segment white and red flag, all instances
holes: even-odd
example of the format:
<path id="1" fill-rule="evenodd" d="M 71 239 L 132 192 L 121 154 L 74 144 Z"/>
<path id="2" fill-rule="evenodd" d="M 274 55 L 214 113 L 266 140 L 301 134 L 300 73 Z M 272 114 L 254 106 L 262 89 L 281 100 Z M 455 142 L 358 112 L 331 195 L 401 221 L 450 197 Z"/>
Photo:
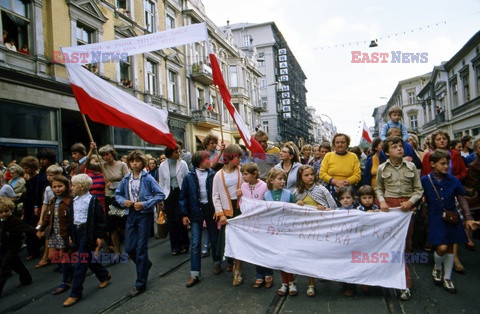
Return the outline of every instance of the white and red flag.
<path id="1" fill-rule="evenodd" d="M 365 122 L 364 120 L 363 122 L 362 139 L 369 143 L 372 143 L 372 136 L 370 131 Z"/>
<path id="2" fill-rule="evenodd" d="M 218 86 L 220 92 L 224 103 L 228 111 L 232 117 L 239 131 L 240 135 L 247 147 L 252 153 L 252 157 L 265 159 L 265 153 L 262 147 L 254 138 L 250 133 L 247 126 L 238 112 L 231 102 L 231 96 L 226 85 L 219 65 L 215 54 L 211 53 L 209 55 L 212 71 L 214 84 Z"/>

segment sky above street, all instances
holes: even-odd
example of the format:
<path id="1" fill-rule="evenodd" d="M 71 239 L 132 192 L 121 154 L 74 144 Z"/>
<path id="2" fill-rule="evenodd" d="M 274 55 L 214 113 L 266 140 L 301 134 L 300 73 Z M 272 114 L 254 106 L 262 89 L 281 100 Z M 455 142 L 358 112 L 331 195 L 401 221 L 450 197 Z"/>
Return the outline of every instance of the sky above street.
<path id="1" fill-rule="evenodd" d="M 307 77 L 307 104 L 316 108 L 317 112 L 329 116 L 340 131 L 351 135 L 353 144 L 357 144 L 360 137 L 360 121 L 365 120 L 368 126 L 373 126 L 372 109 L 386 103 L 396 88 L 398 81 L 430 72 L 443 61 L 448 61 L 476 32 L 480 31 L 480 0 L 398 1 L 370 0 L 359 1 L 347 0 L 330 1 L 320 0 L 247 0 L 238 1 L 224 0 L 202 0 L 208 17 L 218 26 L 226 25 L 227 19 L 232 24 L 245 22 L 252 23 L 275 22 Z M 352 51 L 359 51 L 363 53 L 389 53 L 388 63 L 352 63 Z M 391 51 L 400 51 L 404 53 L 427 53 L 426 63 L 392 63 Z M 378 39 L 378 47 L 369 49 L 370 40 Z"/>

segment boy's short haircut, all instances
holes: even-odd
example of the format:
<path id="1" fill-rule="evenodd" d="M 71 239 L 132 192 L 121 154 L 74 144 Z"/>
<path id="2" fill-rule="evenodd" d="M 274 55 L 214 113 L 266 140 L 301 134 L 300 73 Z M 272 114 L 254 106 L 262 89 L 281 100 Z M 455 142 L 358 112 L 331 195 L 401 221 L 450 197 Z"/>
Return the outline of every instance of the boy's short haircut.
<path id="1" fill-rule="evenodd" d="M 388 116 L 390 117 L 392 113 L 399 113 L 403 118 L 403 110 L 398 106 L 393 106 L 389 109 Z"/>
<path id="2" fill-rule="evenodd" d="M 392 136 L 392 133 L 396 132 L 400 134 L 402 134 L 402 130 L 400 128 L 392 127 L 393 128 L 389 128 L 386 135 L 387 137 Z"/>
<path id="3" fill-rule="evenodd" d="M 56 162 L 56 151 L 52 148 L 41 148 L 37 154 L 37 159 L 41 160 L 42 159 L 47 159 L 50 165 L 51 164 L 55 164 Z"/>
<path id="4" fill-rule="evenodd" d="M 2 197 L 0 197 L 0 209 L 3 210 L 7 209 L 10 211 L 14 211 L 15 209 L 15 205 L 13 201 L 8 198 Z"/>
<path id="5" fill-rule="evenodd" d="M 71 179 L 72 184 L 77 184 L 83 186 L 84 190 L 88 191 L 91 187 L 93 183 L 92 179 L 86 174 L 76 174 L 78 175 L 74 175 Z"/>
<path id="6" fill-rule="evenodd" d="M 357 191 L 357 196 L 360 197 L 366 195 L 374 196 L 373 197 L 375 200 L 376 196 L 374 189 L 369 185 L 362 185 Z"/>
<path id="7" fill-rule="evenodd" d="M 435 163 L 439 161 L 445 157 L 448 162 L 450 159 L 450 153 L 449 155 L 448 151 L 441 149 L 436 149 L 436 150 L 432 152 L 429 156 L 429 162 L 433 162 Z"/>
<path id="8" fill-rule="evenodd" d="M 396 144 L 401 143 L 401 144 L 403 148 L 404 143 L 403 139 L 401 137 L 397 136 L 392 136 L 394 137 L 387 137 L 383 143 L 382 148 L 386 155 L 387 154 L 389 150 L 391 144 Z"/>
<path id="9" fill-rule="evenodd" d="M 236 157 L 241 158 L 242 156 L 243 151 L 239 145 L 237 144 L 230 144 L 224 149 L 223 154 L 223 163 L 226 164 L 230 161 Z"/>
<path id="10" fill-rule="evenodd" d="M 349 186 L 346 186 L 339 188 L 335 194 L 337 199 L 340 200 L 340 198 L 344 195 L 348 193 L 353 197 L 351 198 L 355 198 L 355 196 L 353 188 Z"/>
<path id="11" fill-rule="evenodd" d="M 324 148 L 329 150 L 330 152 L 332 149 L 332 147 L 330 143 L 326 141 L 325 141 L 320 144 L 320 148 Z"/>
<path id="12" fill-rule="evenodd" d="M 273 167 L 268 173 L 266 181 L 268 190 L 272 190 L 273 189 L 273 185 L 270 181 L 275 179 L 276 177 L 281 175 L 282 176 L 286 179 L 287 179 L 287 175 L 285 171 L 283 169 Z"/>
<path id="13" fill-rule="evenodd" d="M 469 135 L 465 135 L 461 137 L 460 141 L 461 141 L 463 146 L 465 146 L 465 145 L 467 142 L 472 140 L 472 137 Z"/>
<path id="14" fill-rule="evenodd" d="M 71 153 L 76 152 L 83 154 L 85 157 L 86 153 L 86 149 L 85 146 L 81 143 L 76 143 L 71 146 Z"/>
<path id="15" fill-rule="evenodd" d="M 107 144 L 107 145 L 101 147 L 98 152 L 99 152 L 100 156 L 106 155 L 110 153 L 116 161 L 117 157 L 117 153 L 115 149 L 111 145 Z"/>
<path id="16" fill-rule="evenodd" d="M 211 141 L 215 141 L 216 144 L 218 144 L 218 137 L 216 135 L 212 134 L 209 134 L 203 139 L 202 144 L 204 146 L 205 150 Z"/>
<path id="17" fill-rule="evenodd" d="M 146 160 L 144 154 L 139 150 L 134 150 L 129 153 L 127 157 L 127 163 L 129 163 L 135 160 L 139 160 L 142 162 L 143 166 L 143 169 L 146 165 Z"/>
<path id="18" fill-rule="evenodd" d="M 182 148 L 183 148 L 183 141 L 179 139 L 175 139 L 176 143 Z"/>
<path id="19" fill-rule="evenodd" d="M 63 168 L 55 164 L 50 166 L 46 169 L 46 173 L 52 175 L 59 175 L 63 173 Z"/>
<path id="20" fill-rule="evenodd" d="M 23 158 L 22 159 L 20 163 L 23 168 L 27 167 L 35 171 L 39 169 L 39 163 L 38 159 L 32 156 L 27 156 Z"/>
<path id="21" fill-rule="evenodd" d="M 254 138 L 258 138 L 262 137 L 267 136 L 268 139 L 268 135 L 265 131 L 261 130 L 259 130 L 254 134 Z"/>
<path id="22" fill-rule="evenodd" d="M 202 162 L 206 159 L 208 159 L 210 162 L 210 158 L 211 154 L 210 151 L 202 150 L 204 151 L 197 151 L 192 155 L 192 159 L 191 162 L 194 168 L 199 168 Z"/>
<path id="23" fill-rule="evenodd" d="M 440 135 L 444 135 L 447 139 L 447 147 L 449 147 L 450 143 L 450 137 L 447 131 L 440 129 L 431 134 L 431 138 L 430 143 L 433 149 L 436 149 L 435 142 L 436 137 Z"/>
<path id="24" fill-rule="evenodd" d="M 70 172 L 75 171 L 78 167 L 78 163 L 74 162 L 70 162 L 68 166 L 65 168 L 67 169 L 65 169 L 68 174 L 70 174 Z"/>
<path id="25" fill-rule="evenodd" d="M 169 147 L 166 147 L 164 153 L 166 157 L 166 158 L 170 158 L 173 154 L 174 152 L 179 150 L 180 148 L 181 147 L 177 144 L 176 143 L 176 147 L 177 148 L 173 149 Z"/>
<path id="26" fill-rule="evenodd" d="M 251 162 L 247 162 L 249 163 L 246 163 L 241 166 L 241 171 L 242 175 L 245 171 L 246 172 L 250 174 L 256 174 L 256 177 L 258 180 L 259 176 L 259 169 L 256 163 Z"/>
<path id="27" fill-rule="evenodd" d="M 350 138 L 347 134 L 341 133 L 336 133 L 333 138 L 331 143 L 334 148 L 335 146 L 335 142 L 336 138 L 341 136 L 345 137 L 347 143 L 346 143 L 348 148 L 348 146 L 350 146 L 351 139 Z"/>

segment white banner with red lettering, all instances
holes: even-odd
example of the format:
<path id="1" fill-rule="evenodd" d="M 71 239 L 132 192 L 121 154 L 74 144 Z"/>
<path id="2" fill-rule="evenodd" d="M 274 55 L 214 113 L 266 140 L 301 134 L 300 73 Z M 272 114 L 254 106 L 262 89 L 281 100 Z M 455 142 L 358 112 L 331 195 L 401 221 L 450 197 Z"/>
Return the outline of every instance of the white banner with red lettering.
<path id="1" fill-rule="evenodd" d="M 342 282 L 401 289 L 406 289 L 405 262 L 427 262 L 428 255 L 414 254 L 404 254 L 406 235 L 412 214 L 399 211 L 381 212 L 363 212 L 356 210 L 342 210 L 320 211 L 311 207 L 279 202 L 256 201 L 244 198 L 241 207 L 242 215 L 228 220 L 226 231 L 226 242 L 225 255 L 254 264 L 295 274 Z"/>

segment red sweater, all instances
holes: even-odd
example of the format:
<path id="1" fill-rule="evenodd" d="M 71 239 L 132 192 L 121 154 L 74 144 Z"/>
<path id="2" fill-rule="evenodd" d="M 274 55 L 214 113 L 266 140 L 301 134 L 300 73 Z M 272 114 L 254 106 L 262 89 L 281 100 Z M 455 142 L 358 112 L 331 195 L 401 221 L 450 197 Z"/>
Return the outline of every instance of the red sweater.
<path id="1" fill-rule="evenodd" d="M 462 180 L 466 177 L 467 173 L 467 169 L 463 160 L 460 154 L 457 150 L 448 150 L 450 154 L 452 163 L 452 175 L 456 177 L 460 180 Z M 427 175 L 432 171 L 429 160 L 429 156 L 432 151 L 430 151 L 425 154 L 423 159 L 422 164 L 421 176 Z"/>

